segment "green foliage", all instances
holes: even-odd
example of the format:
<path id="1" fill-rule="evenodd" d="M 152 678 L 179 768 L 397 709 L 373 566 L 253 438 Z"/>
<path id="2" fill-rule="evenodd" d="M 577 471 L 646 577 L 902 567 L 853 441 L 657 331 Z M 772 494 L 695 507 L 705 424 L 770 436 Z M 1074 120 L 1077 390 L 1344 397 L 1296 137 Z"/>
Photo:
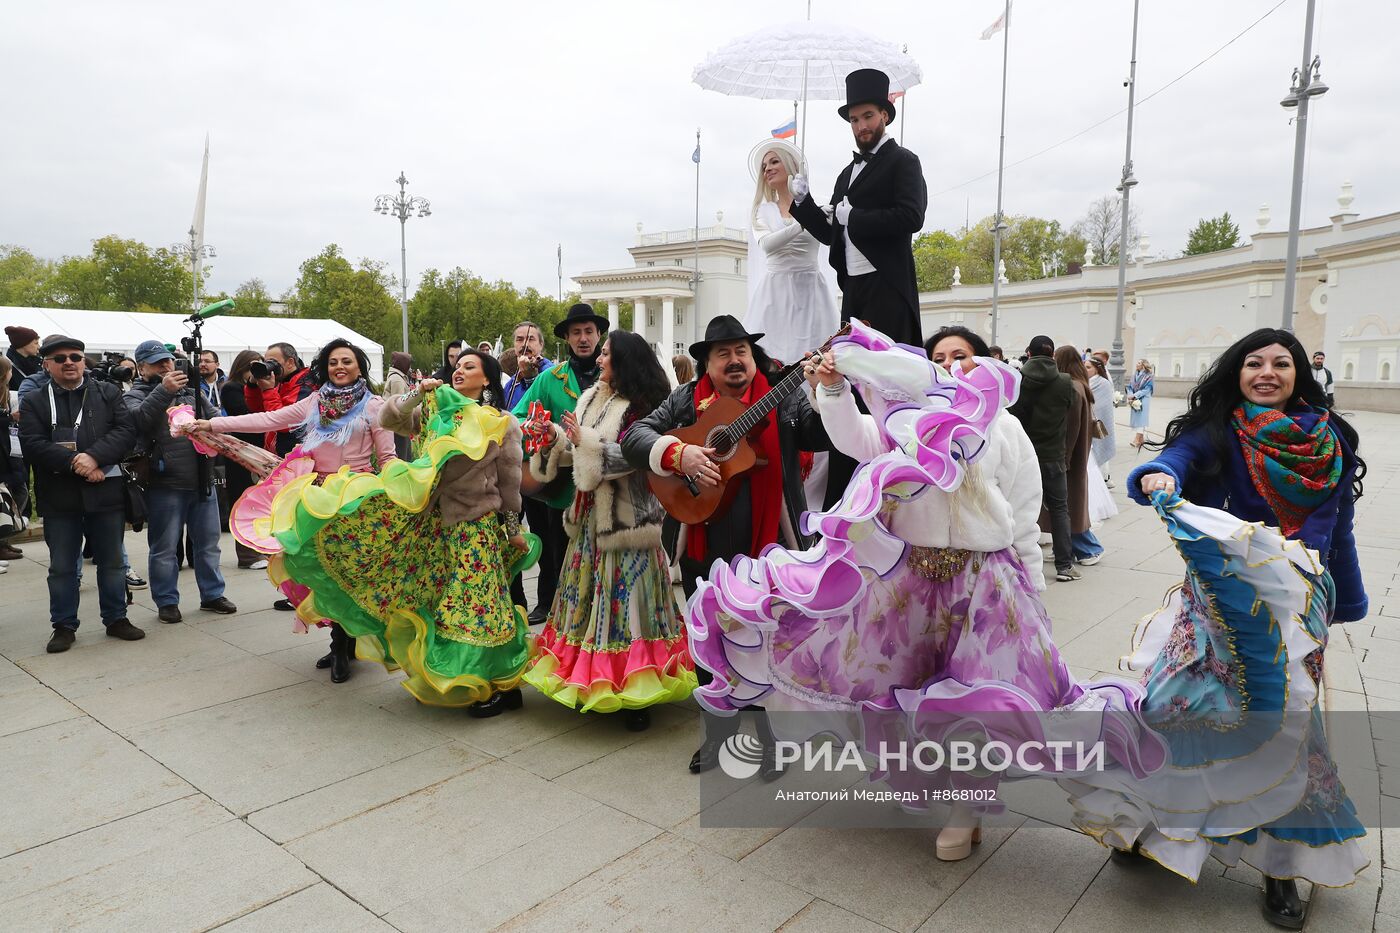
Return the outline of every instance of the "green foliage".
<path id="1" fill-rule="evenodd" d="M 110 236 L 94 241 L 91 254 L 46 260 L 19 246 L 0 246 L 0 305 L 73 308 L 94 310 L 187 312 L 193 297 L 189 265 L 179 253 L 163 248 L 152 249 L 139 241 Z M 460 266 L 444 274 L 434 269 L 425 270 L 409 302 L 410 342 L 416 365 L 429 370 L 440 364 L 442 346 L 455 336 L 474 343 L 484 340 L 510 346 L 514 325 L 524 319 L 538 323 L 544 334 L 547 354 L 556 359 L 565 352 L 564 344 L 553 336 L 553 328 L 579 296 L 566 294 L 562 301 L 531 288 L 521 291 L 505 281 L 488 282 Z M 282 297 L 296 317 L 333 319 L 390 350 L 399 349 L 402 341 L 398 282 L 386 265 L 364 258 L 355 266 L 336 244 L 331 244 L 300 264 L 296 282 Z M 239 285 L 233 294 L 202 294 L 203 304 L 230 297 L 236 300 L 234 315 L 250 317 L 267 316 L 273 298 L 262 279 L 252 278 Z M 631 327 L 633 311 L 631 302 L 620 305 L 621 326 Z"/>
<path id="2" fill-rule="evenodd" d="M 86 256 L 69 256 L 56 261 L 38 259 L 22 247 L 0 247 L 0 304 L 126 311 L 187 312 L 193 300 L 191 273 L 179 253 L 163 248 L 152 249 L 138 241 L 108 235 L 93 242 L 91 253 Z"/>
<path id="3" fill-rule="evenodd" d="M 1190 233 L 1184 255 L 1195 255 L 1233 248 L 1238 245 L 1240 241 L 1238 225 L 1232 222 L 1228 211 L 1217 218 L 1205 219 L 1200 220 Z"/>
<path id="4" fill-rule="evenodd" d="M 951 287 L 955 266 L 961 270 L 961 284 L 989 284 L 992 280 L 995 249 L 992 217 L 983 219 L 969 231 L 935 231 L 918 236 L 913 245 L 919 290 L 939 290 Z M 1062 273 L 1068 262 L 1083 261 L 1085 245 L 1083 237 L 1064 231 L 1058 221 L 1020 215 L 1006 215 L 1007 229 L 1003 231 L 1001 255 L 1009 282 L 1043 278 L 1049 266 L 1051 274 Z"/>
<path id="5" fill-rule="evenodd" d="M 268 315 L 272 297 L 268 292 L 264 282 L 259 278 L 255 277 L 244 282 L 237 288 L 233 296 L 235 300 L 234 315 L 249 317 L 263 317 Z"/>
<path id="6" fill-rule="evenodd" d="M 30 251 L 18 246 L 0 246 L 0 306 L 17 306 L 36 307 L 50 304 L 48 283 L 53 271 L 53 263 L 36 257 Z"/>

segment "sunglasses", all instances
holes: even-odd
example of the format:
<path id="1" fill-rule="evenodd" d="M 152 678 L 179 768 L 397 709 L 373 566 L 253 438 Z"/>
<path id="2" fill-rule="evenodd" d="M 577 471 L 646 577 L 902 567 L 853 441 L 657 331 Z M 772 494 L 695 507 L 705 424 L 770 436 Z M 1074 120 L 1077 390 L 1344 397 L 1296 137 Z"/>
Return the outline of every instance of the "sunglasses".
<path id="1" fill-rule="evenodd" d="M 71 353 L 69 354 L 59 354 L 49 357 L 48 360 L 55 363 L 77 363 L 85 360 L 85 356 L 80 353 Z"/>

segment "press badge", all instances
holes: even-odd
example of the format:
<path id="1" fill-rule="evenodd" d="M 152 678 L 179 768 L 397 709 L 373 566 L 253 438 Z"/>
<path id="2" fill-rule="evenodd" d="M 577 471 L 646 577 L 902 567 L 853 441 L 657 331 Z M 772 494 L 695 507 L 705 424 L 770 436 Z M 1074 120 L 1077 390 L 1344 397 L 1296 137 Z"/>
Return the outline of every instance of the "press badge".
<path id="1" fill-rule="evenodd" d="M 54 428 L 52 432 L 52 439 L 55 444 L 71 451 L 77 452 L 76 439 L 76 431 L 71 428 Z"/>

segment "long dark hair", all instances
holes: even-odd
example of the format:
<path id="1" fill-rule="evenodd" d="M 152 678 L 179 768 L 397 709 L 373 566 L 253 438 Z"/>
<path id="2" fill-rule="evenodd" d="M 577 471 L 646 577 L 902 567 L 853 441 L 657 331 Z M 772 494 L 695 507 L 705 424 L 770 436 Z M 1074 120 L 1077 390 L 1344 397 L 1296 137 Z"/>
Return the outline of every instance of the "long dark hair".
<path id="1" fill-rule="evenodd" d="M 252 362 L 262 359 L 262 354 L 250 349 L 246 349 L 239 352 L 234 359 L 227 377 L 227 382 L 242 386 L 245 382 L 245 378 L 250 372 Z"/>
<path id="2" fill-rule="evenodd" d="M 319 349 L 309 368 L 309 378 L 319 387 L 329 383 L 328 366 L 329 356 L 337 349 L 347 348 L 351 350 L 360 368 L 360 374 L 367 384 L 373 384 L 369 361 L 365 351 L 345 338 L 335 338 Z"/>
<path id="3" fill-rule="evenodd" d="M 610 384 L 613 392 L 630 403 L 630 411 L 638 417 L 648 414 L 659 406 L 669 395 L 671 388 L 665 373 L 647 341 L 634 333 L 623 331 L 609 333 L 606 339 L 610 356 Z"/>
<path id="4" fill-rule="evenodd" d="M 975 356 L 986 357 L 991 357 L 989 348 L 985 341 L 978 335 L 967 327 L 960 325 L 949 325 L 939 329 L 924 344 L 925 354 L 931 359 L 935 348 L 939 342 L 948 337 L 957 337 L 966 341 L 972 349 Z"/>
<path id="5" fill-rule="evenodd" d="M 490 354 L 471 346 L 463 346 L 457 360 L 457 365 L 460 365 L 462 358 L 470 355 L 476 357 L 487 379 L 487 384 L 484 388 L 484 392 L 490 392 L 489 400 L 483 395 L 482 404 L 486 404 L 499 409 L 504 403 L 505 396 L 502 387 L 502 371 L 498 360 Z"/>
<path id="6" fill-rule="evenodd" d="M 1233 410 L 1241 405 L 1243 398 L 1239 385 L 1241 372 L 1248 354 L 1277 343 L 1289 352 L 1295 372 L 1293 390 L 1284 407 L 1285 411 L 1305 406 L 1326 411 L 1329 407 L 1323 389 L 1310 372 L 1310 362 L 1302 345 L 1291 332 L 1273 328 L 1260 328 L 1236 341 L 1218 357 L 1189 393 L 1187 410 L 1169 422 L 1163 441 L 1145 445 L 1153 449 L 1162 449 L 1190 430 L 1200 429 L 1204 431 L 1216 455 L 1207 463 L 1194 464 L 1205 475 L 1216 475 L 1230 456 L 1237 442 L 1230 428 Z M 1335 411 L 1329 411 L 1329 423 L 1345 441 L 1355 457 L 1357 467 L 1353 482 L 1354 499 L 1361 499 L 1366 465 L 1359 453 L 1359 436 L 1356 430 Z"/>

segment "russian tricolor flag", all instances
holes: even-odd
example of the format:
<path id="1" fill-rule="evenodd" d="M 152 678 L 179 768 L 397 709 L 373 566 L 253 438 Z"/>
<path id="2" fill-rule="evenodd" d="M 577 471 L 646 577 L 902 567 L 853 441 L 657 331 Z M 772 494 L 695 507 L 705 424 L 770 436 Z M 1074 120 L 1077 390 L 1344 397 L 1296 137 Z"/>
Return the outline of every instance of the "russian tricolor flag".
<path id="1" fill-rule="evenodd" d="M 794 119 L 771 131 L 772 138 L 785 139 L 795 138 L 797 134 L 797 124 L 795 119 Z"/>

